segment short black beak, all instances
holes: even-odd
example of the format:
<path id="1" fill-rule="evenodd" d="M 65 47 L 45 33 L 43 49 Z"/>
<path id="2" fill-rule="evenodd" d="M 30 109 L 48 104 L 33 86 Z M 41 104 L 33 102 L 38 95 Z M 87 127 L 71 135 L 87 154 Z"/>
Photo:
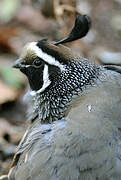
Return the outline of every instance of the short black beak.
<path id="1" fill-rule="evenodd" d="M 13 65 L 12 67 L 15 68 L 21 68 L 22 64 L 21 66 L 22 59 L 17 59 Z"/>

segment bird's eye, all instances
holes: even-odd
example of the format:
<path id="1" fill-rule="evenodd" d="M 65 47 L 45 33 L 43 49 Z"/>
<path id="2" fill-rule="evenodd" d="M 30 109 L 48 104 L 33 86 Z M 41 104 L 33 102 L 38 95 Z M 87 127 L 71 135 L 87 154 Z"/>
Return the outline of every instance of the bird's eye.
<path id="1" fill-rule="evenodd" d="M 34 59 L 33 65 L 38 66 L 36 67 L 40 67 L 42 65 L 42 61 L 40 59 L 36 59 L 35 61 Z"/>

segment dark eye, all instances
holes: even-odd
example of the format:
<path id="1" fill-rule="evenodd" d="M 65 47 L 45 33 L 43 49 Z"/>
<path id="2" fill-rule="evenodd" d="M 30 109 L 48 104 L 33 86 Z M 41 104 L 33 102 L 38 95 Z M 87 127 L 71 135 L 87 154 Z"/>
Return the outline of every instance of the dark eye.
<path id="1" fill-rule="evenodd" d="M 38 67 L 42 65 L 42 61 L 40 59 L 36 59 L 35 61 L 34 59 L 33 65 L 34 65 Z"/>

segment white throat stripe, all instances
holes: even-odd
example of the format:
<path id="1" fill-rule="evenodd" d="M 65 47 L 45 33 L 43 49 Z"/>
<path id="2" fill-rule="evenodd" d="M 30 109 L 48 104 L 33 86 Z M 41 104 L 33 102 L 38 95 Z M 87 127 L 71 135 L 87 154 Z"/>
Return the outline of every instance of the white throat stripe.
<path id="1" fill-rule="evenodd" d="M 51 82 L 49 79 L 48 66 L 49 65 L 45 65 L 44 67 L 43 74 L 43 84 L 42 88 L 37 91 L 32 91 L 29 93 L 33 96 L 37 94 L 35 93 L 40 93 L 44 91 L 50 84 Z"/>
<path id="2" fill-rule="evenodd" d="M 51 81 L 49 79 L 48 66 L 49 65 L 45 65 L 44 67 L 43 74 L 43 84 L 42 88 L 37 91 L 38 93 L 43 92 L 46 88 L 47 87 L 50 85 Z"/>
<path id="3" fill-rule="evenodd" d="M 59 63 L 59 61 L 58 61 L 53 57 L 52 56 L 45 53 L 41 50 L 42 49 L 37 46 L 37 42 L 32 42 L 29 44 L 29 48 L 33 50 L 36 54 L 36 55 L 42 59 L 46 62 L 51 65 L 54 65 L 60 68 L 61 72 L 62 71 L 64 70 L 64 66 Z"/>

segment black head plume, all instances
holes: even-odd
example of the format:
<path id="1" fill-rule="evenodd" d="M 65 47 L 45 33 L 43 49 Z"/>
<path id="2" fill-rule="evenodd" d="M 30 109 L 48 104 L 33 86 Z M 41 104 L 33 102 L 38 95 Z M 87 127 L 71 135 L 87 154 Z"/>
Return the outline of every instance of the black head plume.
<path id="1" fill-rule="evenodd" d="M 75 40 L 83 38 L 88 32 L 91 26 L 91 20 L 89 16 L 85 15 L 81 16 L 82 15 L 79 15 L 76 17 L 75 24 L 72 30 L 68 36 L 68 37 L 59 41 L 54 44 L 56 45 L 61 44 L 74 41 Z"/>

